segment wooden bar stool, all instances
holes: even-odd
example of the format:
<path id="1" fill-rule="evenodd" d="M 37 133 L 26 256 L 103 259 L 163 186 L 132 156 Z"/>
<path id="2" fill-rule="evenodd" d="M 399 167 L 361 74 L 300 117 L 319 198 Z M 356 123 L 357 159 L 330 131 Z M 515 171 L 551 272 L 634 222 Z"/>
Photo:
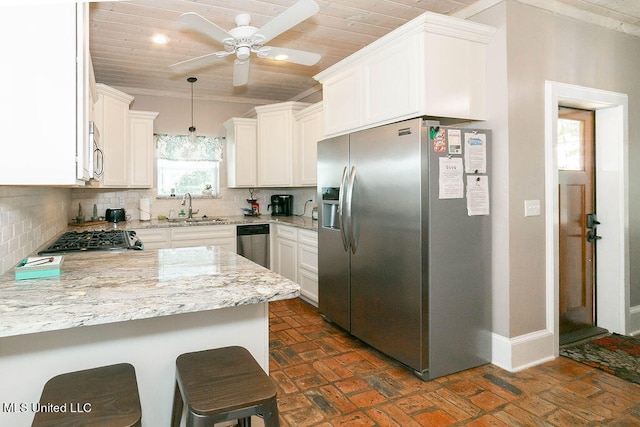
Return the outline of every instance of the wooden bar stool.
<path id="1" fill-rule="evenodd" d="M 33 420 L 32 427 L 68 426 L 89 426 L 124 427 L 141 426 L 141 408 L 135 371 L 133 365 L 124 363 L 62 374 L 51 378 L 45 385 L 39 401 L 40 407 Z"/>
<path id="2" fill-rule="evenodd" d="M 273 382 L 247 350 L 241 347 L 234 346 L 182 354 L 176 359 L 176 380 L 172 418 L 172 427 L 178 427 L 182 418 L 183 406 L 187 407 L 186 426 L 190 427 L 211 426 L 216 423 L 231 420 L 238 420 L 240 426 L 250 427 L 252 414 L 263 417 L 265 427 L 279 427 L 279 421 L 276 397 L 277 391 Z"/>

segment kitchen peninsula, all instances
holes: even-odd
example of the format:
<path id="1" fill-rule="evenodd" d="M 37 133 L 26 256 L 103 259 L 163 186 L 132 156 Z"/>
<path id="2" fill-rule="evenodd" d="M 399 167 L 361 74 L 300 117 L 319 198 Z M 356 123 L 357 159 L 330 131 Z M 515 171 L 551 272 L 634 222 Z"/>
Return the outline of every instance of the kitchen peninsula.
<path id="1" fill-rule="evenodd" d="M 231 345 L 247 347 L 264 369 L 268 371 L 268 301 L 298 297 L 300 289 L 298 285 L 229 251 L 214 246 L 190 248 L 70 254 L 65 256 L 60 277 L 15 281 L 12 271 L 0 276 L 0 376 L 4 379 L 0 392 L 0 425 L 29 425 L 34 414 L 30 412 L 31 403 L 37 402 L 42 388 L 47 380 L 56 374 L 127 361 L 135 366 L 139 386 L 144 426 L 169 425 L 176 357 L 185 352 Z M 22 412 L 22 403 L 29 409 Z"/>

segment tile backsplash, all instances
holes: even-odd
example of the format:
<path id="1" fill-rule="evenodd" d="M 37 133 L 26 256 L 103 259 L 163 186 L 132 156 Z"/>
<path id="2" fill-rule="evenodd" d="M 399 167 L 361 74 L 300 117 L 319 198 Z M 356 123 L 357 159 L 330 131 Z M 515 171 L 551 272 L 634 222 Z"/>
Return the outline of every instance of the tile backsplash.
<path id="1" fill-rule="evenodd" d="M 124 208 L 131 220 L 140 220 L 139 202 L 141 198 L 149 198 L 151 218 L 156 218 L 160 215 L 169 216 L 172 209 L 176 215 L 185 207 L 181 205 L 182 197 L 157 199 L 155 193 L 155 189 L 149 190 L 142 189 L 138 190 L 75 189 L 71 191 L 71 202 L 68 214 L 69 218 L 75 218 L 78 211 L 78 204 L 81 204 L 87 221 L 91 218 L 94 204 L 99 216 L 104 216 L 107 208 Z M 234 189 L 222 188 L 220 198 L 203 197 L 199 194 L 193 194 L 192 205 L 194 211 L 198 210 L 198 215 L 203 215 L 219 217 L 243 215 L 243 209 L 251 206 L 245 201 L 251 197 L 248 189 Z M 294 198 L 294 214 L 299 215 L 311 216 L 312 206 L 315 206 L 316 188 L 268 188 L 255 189 L 254 196 L 258 198 L 262 215 L 271 215 L 267 207 L 271 194 L 292 194 Z M 307 203 L 305 211 L 305 203 L 308 199 L 315 201 Z"/>
<path id="2" fill-rule="evenodd" d="M 71 190 L 62 188 L 0 186 L 0 274 L 8 271 L 14 267 L 20 260 L 34 252 L 47 242 L 65 230 L 67 226 Z"/>

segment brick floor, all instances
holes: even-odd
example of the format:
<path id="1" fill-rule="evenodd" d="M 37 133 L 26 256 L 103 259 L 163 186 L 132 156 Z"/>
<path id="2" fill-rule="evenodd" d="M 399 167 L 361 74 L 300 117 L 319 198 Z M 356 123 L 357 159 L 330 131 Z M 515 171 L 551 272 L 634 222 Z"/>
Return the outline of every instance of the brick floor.
<path id="1" fill-rule="evenodd" d="M 510 373 L 490 364 L 426 382 L 417 378 L 406 368 L 323 320 L 314 307 L 299 299 L 270 302 L 270 374 L 279 388 L 278 402 L 282 427 L 379 426 L 416 427 L 435 426 L 640 426 L 640 386 L 562 357 L 550 362 L 516 373 Z"/>

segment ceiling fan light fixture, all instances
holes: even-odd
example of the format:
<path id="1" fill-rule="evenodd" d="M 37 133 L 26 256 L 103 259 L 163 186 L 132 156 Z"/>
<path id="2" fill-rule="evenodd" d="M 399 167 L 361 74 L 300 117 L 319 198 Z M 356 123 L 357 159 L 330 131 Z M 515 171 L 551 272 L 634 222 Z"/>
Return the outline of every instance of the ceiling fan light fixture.
<path id="1" fill-rule="evenodd" d="M 189 142 L 193 144 L 197 143 L 197 140 L 196 129 L 193 123 L 193 116 L 194 118 L 193 109 L 194 100 L 193 91 L 193 83 L 197 82 L 197 77 L 188 77 L 187 80 L 191 85 L 191 125 L 188 129 L 189 133 L 188 136 Z"/>
<path id="2" fill-rule="evenodd" d="M 286 54 L 280 54 L 276 56 L 273 59 L 277 61 L 284 61 L 288 59 L 290 57 Z"/>
<path id="3" fill-rule="evenodd" d="M 247 46 L 239 46 L 237 49 L 237 53 L 236 55 L 238 59 L 243 61 L 248 59 L 250 55 L 251 49 Z"/>

